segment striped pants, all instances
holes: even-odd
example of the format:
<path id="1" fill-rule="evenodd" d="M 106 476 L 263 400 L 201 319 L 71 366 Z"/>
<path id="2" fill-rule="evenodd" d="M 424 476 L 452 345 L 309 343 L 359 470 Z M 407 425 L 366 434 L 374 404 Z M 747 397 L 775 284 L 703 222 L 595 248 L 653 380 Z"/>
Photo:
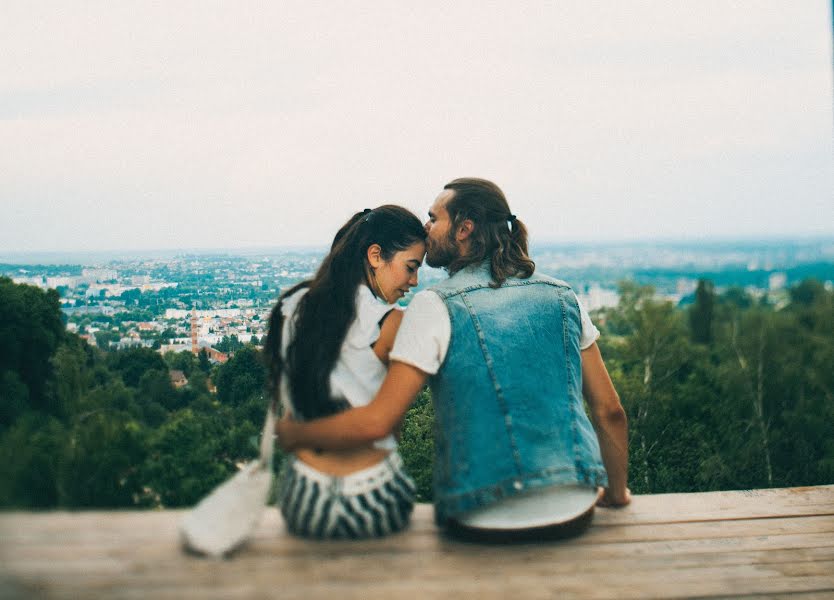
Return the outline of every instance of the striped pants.
<path id="1" fill-rule="evenodd" d="M 376 465 L 342 477 L 337 477 L 323 473 L 292 456 L 288 457 L 281 482 L 278 502 L 288 530 L 295 535 L 321 539 L 357 539 L 382 536 L 399 531 L 407 526 L 413 508 L 415 489 L 414 483 L 404 470 L 402 458 L 393 451 L 386 459 Z"/>

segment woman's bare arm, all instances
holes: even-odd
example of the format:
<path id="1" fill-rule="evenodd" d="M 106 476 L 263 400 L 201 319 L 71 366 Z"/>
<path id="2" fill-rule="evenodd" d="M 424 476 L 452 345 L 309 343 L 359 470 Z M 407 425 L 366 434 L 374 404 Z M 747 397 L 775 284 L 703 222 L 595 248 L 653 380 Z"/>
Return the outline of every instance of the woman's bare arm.
<path id="1" fill-rule="evenodd" d="M 609 483 L 598 503 L 602 506 L 623 506 L 629 503 L 631 498 L 627 483 L 628 457 L 628 440 L 627 417 L 606 368 L 597 344 L 595 343 L 582 352 L 583 393 L 590 407 L 592 421 L 598 437 L 602 458 L 608 475 Z"/>

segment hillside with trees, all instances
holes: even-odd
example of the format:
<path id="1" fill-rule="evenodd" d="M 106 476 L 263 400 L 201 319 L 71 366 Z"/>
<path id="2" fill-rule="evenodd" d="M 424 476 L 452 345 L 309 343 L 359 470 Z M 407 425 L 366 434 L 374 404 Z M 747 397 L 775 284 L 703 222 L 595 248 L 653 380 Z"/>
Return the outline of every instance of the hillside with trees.
<path id="1" fill-rule="evenodd" d="M 175 507 L 191 505 L 257 453 L 257 440 L 265 410 L 262 360 L 252 344 L 240 345 L 227 363 L 212 366 L 205 356 L 186 353 L 161 355 L 145 347 L 106 352 L 65 331 L 57 293 L 0 278 L 0 507 L 36 508 Z M 834 482 L 834 293 L 813 279 L 792 287 L 788 304 L 775 306 L 733 287 L 718 295 L 710 281 L 700 281 L 693 304 L 683 309 L 655 298 L 652 288 L 622 282 L 620 305 L 593 315 L 603 334 L 598 342 L 630 420 L 630 486 L 635 493 L 679 492 L 827 484 Z M 430 394 L 424 390 L 409 412 L 402 430 L 401 452 L 424 500 L 431 500 L 432 410 Z M 174 387 L 170 371 L 182 371 L 187 385 Z"/>

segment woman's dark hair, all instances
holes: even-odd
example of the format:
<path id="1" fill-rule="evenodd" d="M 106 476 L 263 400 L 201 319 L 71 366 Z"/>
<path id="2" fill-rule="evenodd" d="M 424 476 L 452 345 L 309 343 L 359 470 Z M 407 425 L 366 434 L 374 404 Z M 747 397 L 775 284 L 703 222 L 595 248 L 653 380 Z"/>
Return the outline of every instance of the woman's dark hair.
<path id="1" fill-rule="evenodd" d="M 425 240 L 426 233 L 419 219 L 409 211 L 396 205 L 386 205 L 357 213 L 336 233 L 330 250 L 312 280 L 303 282 L 282 293 L 272 311 L 264 347 L 264 354 L 268 368 L 267 390 L 274 399 L 283 373 L 288 377 L 290 395 L 295 415 L 308 420 L 336 413 L 346 407 L 345 399 L 332 399 L 329 380 L 349 327 L 356 317 L 355 298 L 358 286 L 367 283 L 373 292 L 369 277 L 371 273 L 367 258 L 367 249 L 374 244 L 380 245 L 382 260 L 389 261 L 395 253 Z M 309 289 L 301 299 L 295 313 L 294 336 L 287 349 L 286 365 L 281 354 L 283 318 L 281 308 L 283 300 L 305 287 Z"/>
<path id="2" fill-rule="evenodd" d="M 474 178 L 458 178 L 445 185 L 444 189 L 453 190 L 454 194 L 445 205 L 452 224 L 450 235 L 453 241 L 458 226 L 466 219 L 473 221 L 474 229 L 469 238 L 470 246 L 466 255 L 459 257 L 448 266 L 448 270 L 453 273 L 469 265 L 479 263 L 489 257 L 491 262 L 492 287 L 498 287 L 509 277 L 528 278 L 534 273 L 535 264 L 528 255 L 527 230 L 524 224 L 511 213 L 505 195 L 497 185 L 487 180 Z"/>

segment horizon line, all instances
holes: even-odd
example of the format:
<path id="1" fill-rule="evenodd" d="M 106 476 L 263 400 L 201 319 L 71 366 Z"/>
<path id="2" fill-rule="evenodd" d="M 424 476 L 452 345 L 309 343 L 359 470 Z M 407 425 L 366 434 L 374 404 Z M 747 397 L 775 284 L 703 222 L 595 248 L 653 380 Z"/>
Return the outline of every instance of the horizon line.
<path id="1" fill-rule="evenodd" d="M 834 234 L 805 233 L 793 235 L 743 235 L 735 237 L 725 236 L 662 237 L 606 239 L 602 240 L 554 239 L 530 240 L 529 245 L 533 247 L 565 247 L 569 246 L 590 247 L 608 247 L 626 245 L 636 246 L 658 244 L 671 245 L 745 243 L 815 243 L 834 242 Z M 0 250 L 0 263 L 5 257 L 33 255 L 77 255 L 82 254 L 97 255 L 137 253 L 142 254 L 199 254 L 214 253 L 221 254 L 301 251 L 305 252 L 326 251 L 328 244 L 287 244 L 270 246 L 259 245 L 245 246 L 213 246 L 126 248 L 82 249 L 60 249 Z"/>

